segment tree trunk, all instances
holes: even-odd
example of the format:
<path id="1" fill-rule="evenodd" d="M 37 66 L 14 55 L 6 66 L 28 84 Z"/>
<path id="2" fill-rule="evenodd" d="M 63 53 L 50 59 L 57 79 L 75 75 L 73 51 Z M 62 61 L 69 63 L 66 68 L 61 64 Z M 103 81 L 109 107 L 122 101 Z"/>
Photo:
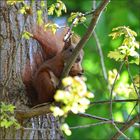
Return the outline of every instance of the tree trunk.
<path id="1" fill-rule="evenodd" d="M 17 4 L 12 6 L 8 5 L 7 5 L 6 1 L 2 0 L 4 1 L 0 1 L 0 57 L 0 101 L 1 101 L 14 104 L 16 107 L 16 109 L 20 108 L 21 109 L 19 110 L 28 108 L 27 103 L 27 98 L 25 95 L 24 86 L 22 82 L 21 75 L 23 68 L 27 58 L 31 59 L 32 55 L 33 54 L 31 53 L 36 51 L 38 45 L 36 41 L 32 39 L 28 40 L 21 38 L 21 35 L 24 29 L 25 29 L 30 32 L 32 32 L 31 30 L 33 26 L 36 22 L 36 11 L 39 6 L 40 8 L 40 1 L 36 0 L 36 2 L 26 1 L 32 8 L 32 15 L 31 15 L 27 17 L 19 13 L 19 9 L 22 5 L 17 3 Z M 20 139 L 18 138 L 25 139 L 63 139 L 63 136 L 60 130 L 59 119 L 54 117 L 51 113 L 48 114 L 36 117 L 26 120 L 24 120 L 23 125 L 23 129 L 17 130 L 11 127 L 12 128 L 6 129 L 1 129 L 0 132 L 0 139 Z M 47 19 L 47 10 L 43 14 L 44 19 L 43 19 L 46 23 Z"/>

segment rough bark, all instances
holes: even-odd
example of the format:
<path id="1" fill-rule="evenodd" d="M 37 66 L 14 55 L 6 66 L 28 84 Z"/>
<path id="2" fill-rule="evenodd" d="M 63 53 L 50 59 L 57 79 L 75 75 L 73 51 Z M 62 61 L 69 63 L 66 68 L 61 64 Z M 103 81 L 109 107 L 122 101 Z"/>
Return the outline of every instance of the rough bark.
<path id="1" fill-rule="evenodd" d="M 14 104 L 17 108 L 24 109 L 28 108 L 27 103 L 27 99 L 25 95 L 24 86 L 22 82 L 21 75 L 23 68 L 27 58 L 31 58 L 32 57 L 32 53 L 30 52 L 35 52 L 38 46 L 37 42 L 36 41 L 31 39 L 27 40 L 23 39 L 20 37 L 25 23 L 25 29 L 29 31 L 31 31 L 31 29 L 36 22 L 36 11 L 39 6 L 40 6 L 40 2 L 36 0 L 35 3 L 31 3 L 31 1 L 26 1 L 32 8 L 32 15 L 28 16 L 27 21 L 25 16 L 21 14 L 19 14 L 19 8 L 22 4 L 16 4 L 16 6 L 8 6 L 4 0 L 0 2 L 0 102 L 3 101 L 3 102 L 10 103 Z M 23 129 L 17 130 L 13 128 L 5 129 L 1 129 L 0 132 L 0 139 L 20 139 L 18 138 L 25 139 L 63 139 L 62 132 L 61 134 L 60 128 L 59 119 L 54 117 L 50 112 L 49 114 L 36 117 L 27 120 L 27 119 L 22 123 Z M 43 12 L 43 16 L 45 23 L 47 20 L 47 12 Z"/>

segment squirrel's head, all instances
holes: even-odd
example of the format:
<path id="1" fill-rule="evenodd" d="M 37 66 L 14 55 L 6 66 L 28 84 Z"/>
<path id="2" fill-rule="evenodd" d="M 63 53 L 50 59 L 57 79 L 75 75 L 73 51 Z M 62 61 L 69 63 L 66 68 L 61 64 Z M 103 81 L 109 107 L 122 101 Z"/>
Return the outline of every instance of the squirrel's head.
<path id="1" fill-rule="evenodd" d="M 72 35 L 72 36 L 69 40 L 65 45 L 64 50 L 63 48 L 64 56 L 64 60 L 65 62 L 69 60 L 67 59 L 70 59 L 73 53 L 76 46 L 80 40 L 80 37 L 77 35 Z M 76 59 L 75 62 L 72 67 L 70 71 L 70 76 L 74 76 L 79 75 L 79 76 L 83 74 L 82 63 L 84 52 L 82 49 L 79 53 L 79 54 Z"/>

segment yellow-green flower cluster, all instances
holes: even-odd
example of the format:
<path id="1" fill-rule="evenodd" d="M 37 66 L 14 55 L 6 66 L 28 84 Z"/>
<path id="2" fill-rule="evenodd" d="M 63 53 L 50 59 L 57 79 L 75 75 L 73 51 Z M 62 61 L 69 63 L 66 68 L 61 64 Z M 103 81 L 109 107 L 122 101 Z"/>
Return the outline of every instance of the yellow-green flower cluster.
<path id="1" fill-rule="evenodd" d="M 88 107 L 90 103 L 90 102 L 89 98 L 93 98 L 94 97 L 92 93 L 88 92 L 87 89 L 86 84 L 84 82 L 82 78 L 76 76 L 76 77 L 73 78 L 71 77 L 64 78 L 62 82 L 64 87 L 64 90 L 58 90 L 55 95 L 55 97 L 54 95 L 55 101 L 62 103 L 62 104 L 61 108 L 60 108 L 56 106 L 52 106 L 51 109 L 53 112 L 54 116 L 67 116 L 68 112 L 70 111 L 76 114 L 79 112 L 85 112 L 85 111 Z"/>
<path id="2" fill-rule="evenodd" d="M 80 112 L 85 112 L 85 111 L 88 107 L 90 103 L 90 101 L 89 99 L 94 97 L 93 93 L 87 91 L 87 88 L 85 83 L 83 79 L 77 76 L 73 77 L 68 77 L 63 79 L 62 81 L 63 87 L 64 85 L 64 90 L 58 90 L 55 95 L 54 98 L 56 102 L 60 102 L 61 104 L 61 106 L 60 107 L 56 106 L 51 106 L 51 108 L 50 108 L 53 113 L 54 116 L 60 116 L 67 117 L 67 115 L 70 111 L 76 114 Z M 68 123 L 67 125 L 66 123 L 62 125 L 61 128 L 65 133 L 67 135 L 71 135 L 71 132 L 69 128 Z"/>

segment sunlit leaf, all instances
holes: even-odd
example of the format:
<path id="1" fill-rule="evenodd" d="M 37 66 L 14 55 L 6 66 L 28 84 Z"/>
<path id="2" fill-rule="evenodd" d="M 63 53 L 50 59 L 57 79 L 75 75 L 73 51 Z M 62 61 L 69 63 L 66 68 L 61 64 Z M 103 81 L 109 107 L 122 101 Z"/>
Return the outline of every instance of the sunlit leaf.
<path id="1" fill-rule="evenodd" d="M 45 6 L 45 1 L 41 1 L 40 5 L 43 9 Z"/>
<path id="2" fill-rule="evenodd" d="M 51 29 L 54 35 L 59 27 L 58 25 L 54 23 L 55 24 L 51 23 L 46 23 L 48 24 L 45 24 L 44 28 L 45 26 L 45 31 L 47 29 Z"/>
<path id="3" fill-rule="evenodd" d="M 68 22 L 74 22 L 72 23 L 76 26 L 79 22 L 83 22 L 87 19 L 86 18 L 83 13 L 79 12 L 72 12 L 69 18 L 68 17 Z"/>
<path id="4" fill-rule="evenodd" d="M 42 10 L 37 10 L 37 21 L 38 25 L 42 25 L 43 24 L 43 20 L 42 15 L 43 14 Z"/>
<path id="5" fill-rule="evenodd" d="M 57 0 L 57 2 L 51 5 L 48 9 L 48 15 L 53 15 L 54 13 L 55 12 L 58 17 L 62 15 L 62 11 L 64 11 L 66 13 L 67 12 L 65 4 L 60 0 Z"/>
<path id="6" fill-rule="evenodd" d="M 130 63 L 134 63 L 138 64 L 138 59 L 137 59 L 139 56 L 138 50 L 137 50 L 139 47 L 139 43 L 136 41 L 135 36 L 137 36 L 136 32 L 135 32 L 128 27 L 124 26 L 119 26 L 121 27 L 113 28 L 112 32 L 113 31 L 115 31 L 108 36 L 112 36 L 113 39 L 120 37 L 122 35 L 124 35 L 124 39 L 122 43 L 115 51 L 111 51 L 108 53 L 108 57 L 115 59 L 117 61 L 122 60 L 120 61 L 124 61 L 124 58 L 127 58 L 127 61 L 131 60 Z M 132 58 L 136 60 L 135 61 L 131 59 L 129 59 L 129 57 L 134 57 Z M 125 60 L 126 62 L 126 59 Z"/>
<path id="7" fill-rule="evenodd" d="M 108 53 L 108 57 L 116 60 L 116 61 L 124 59 L 125 56 L 123 55 L 118 51 L 111 51 Z"/>
<path id="8" fill-rule="evenodd" d="M 24 0 L 8 0 L 6 1 L 8 5 L 15 5 L 17 3 L 22 3 L 20 2 L 24 3 Z"/>
<path id="9" fill-rule="evenodd" d="M 1 102 L 0 107 L 1 116 L 0 119 L 0 127 L 8 128 L 12 126 L 16 127 L 17 129 L 21 127 L 20 126 L 14 116 L 14 112 L 15 106 L 14 106 L 11 104 L 6 104 L 3 102 Z"/>
<path id="10" fill-rule="evenodd" d="M 54 14 L 55 6 L 53 3 L 48 10 L 48 15 L 53 15 Z"/>
<path id="11" fill-rule="evenodd" d="M 33 36 L 32 34 L 26 31 L 22 34 L 22 37 L 28 40 Z"/>
<path id="12" fill-rule="evenodd" d="M 138 58 L 135 59 L 130 61 L 130 63 L 138 65 L 140 64 L 140 59 Z"/>

